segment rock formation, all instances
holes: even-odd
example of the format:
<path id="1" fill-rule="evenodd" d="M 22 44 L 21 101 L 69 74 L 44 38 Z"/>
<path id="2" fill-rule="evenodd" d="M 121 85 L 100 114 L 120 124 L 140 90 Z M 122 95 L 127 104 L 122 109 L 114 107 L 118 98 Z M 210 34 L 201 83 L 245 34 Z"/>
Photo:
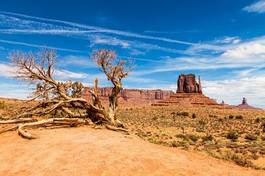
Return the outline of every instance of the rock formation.
<path id="1" fill-rule="evenodd" d="M 130 106 L 142 106 L 149 105 L 158 101 L 168 99 L 173 92 L 171 91 L 158 89 L 154 90 L 150 90 L 132 89 L 124 89 L 120 92 L 119 101 L 121 105 Z M 107 87 L 106 87 L 99 88 L 99 92 L 98 90 L 101 99 L 106 101 L 108 100 L 108 96 L 111 92 L 111 88 Z M 90 93 L 89 92 L 90 88 L 88 87 L 86 87 L 84 92 L 83 94 L 84 98 L 89 99 L 91 99 Z"/>
<path id="2" fill-rule="evenodd" d="M 163 106 L 178 105 L 191 106 L 195 105 L 206 106 L 210 106 L 214 105 L 215 106 L 219 106 L 219 104 L 214 100 L 202 94 L 202 88 L 200 78 L 200 76 L 197 83 L 196 78 L 194 74 L 188 74 L 186 75 L 182 74 L 178 76 L 177 87 L 177 92 L 173 94 L 171 94 L 169 98 L 165 100 L 162 100 L 152 104 L 154 106 Z"/>
<path id="3" fill-rule="evenodd" d="M 180 75 L 179 75 L 177 83 L 178 88 L 177 89 L 177 93 L 200 93 L 200 94 L 202 93 L 202 89 L 200 80 L 200 76 L 199 79 L 198 83 L 197 84 L 196 78 L 194 74 L 190 74 L 186 75 L 182 74 Z"/>
<path id="4" fill-rule="evenodd" d="M 177 93 L 170 91 L 157 89 L 155 90 L 151 90 L 129 89 L 123 89 L 120 93 L 119 98 L 119 102 L 121 106 L 143 106 L 150 105 L 157 106 L 182 105 L 200 105 L 204 106 L 213 105 L 220 105 L 214 100 L 209 98 L 202 94 L 202 90 L 201 83 L 199 78 L 197 83 L 195 74 L 189 74 L 187 75 L 181 74 L 178 79 L 178 84 Z M 101 88 L 100 87 L 98 92 L 103 102 L 108 100 L 108 96 L 111 92 L 111 88 L 105 87 Z M 86 87 L 83 95 L 85 99 L 91 99 L 89 91 L 91 88 Z"/>
<path id="5" fill-rule="evenodd" d="M 247 99 L 244 97 L 243 96 L 242 103 L 236 106 L 237 108 L 246 109 L 259 109 L 257 108 L 256 108 L 252 106 L 251 106 L 247 103 Z"/>

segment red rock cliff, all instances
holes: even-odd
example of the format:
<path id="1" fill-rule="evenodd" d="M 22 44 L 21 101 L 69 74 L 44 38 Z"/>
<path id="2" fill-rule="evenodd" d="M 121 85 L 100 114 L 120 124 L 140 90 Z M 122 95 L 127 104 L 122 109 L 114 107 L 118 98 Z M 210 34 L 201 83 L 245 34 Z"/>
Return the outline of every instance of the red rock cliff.
<path id="1" fill-rule="evenodd" d="M 194 74 L 190 74 L 186 75 L 182 74 L 180 75 L 179 75 L 177 83 L 178 87 L 177 89 L 177 93 L 200 93 L 200 94 L 202 93 L 202 89 L 200 80 L 200 76 L 199 79 L 198 83 L 197 84 L 196 78 Z"/>

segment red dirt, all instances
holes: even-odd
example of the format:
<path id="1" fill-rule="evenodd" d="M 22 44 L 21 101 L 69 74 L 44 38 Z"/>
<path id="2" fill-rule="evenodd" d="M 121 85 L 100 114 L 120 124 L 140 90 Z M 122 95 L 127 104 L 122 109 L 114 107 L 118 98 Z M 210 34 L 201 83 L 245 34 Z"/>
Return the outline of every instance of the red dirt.
<path id="1" fill-rule="evenodd" d="M 265 175 L 265 172 L 241 167 L 229 162 L 216 159 L 197 153 L 185 151 L 179 149 L 160 146 L 146 142 L 132 135 L 128 136 L 116 132 L 105 130 L 98 130 L 87 127 L 80 127 L 80 128 L 44 130 L 32 130 L 33 134 L 38 134 L 39 138 L 34 140 L 27 140 L 23 139 L 13 132 L 5 133 L 0 136 L 0 175 L 21 175 L 19 176 L 28 175 L 84 175 L 143 175 L 176 175 L 185 176 L 189 175 L 212 176 L 223 176 L 227 175 L 232 176 L 257 176 Z"/>

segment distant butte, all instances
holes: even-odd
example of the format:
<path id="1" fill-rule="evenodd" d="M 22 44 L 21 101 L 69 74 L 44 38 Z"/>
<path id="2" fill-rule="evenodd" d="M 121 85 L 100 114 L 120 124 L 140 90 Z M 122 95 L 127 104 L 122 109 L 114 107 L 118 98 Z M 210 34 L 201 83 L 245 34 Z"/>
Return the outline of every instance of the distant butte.
<path id="1" fill-rule="evenodd" d="M 200 78 L 199 76 L 198 82 L 197 84 L 196 78 L 194 74 L 188 74 L 186 75 L 182 74 L 180 75 L 179 75 L 177 83 L 178 87 L 177 89 L 177 93 L 198 93 L 202 94 L 202 90 Z"/>
<path id="2" fill-rule="evenodd" d="M 185 75 L 186 74 L 182 74 L 178 76 L 177 85 L 177 89 L 176 93 L 171 94 L 169 98 L 164 100 L 159 101 L 151 105 L 156 106 L 160 106 L 179 105 L 190 106 L 195 105 L 210 106 L 214 105 L 217 106 L 221 106 L 216 101 L 204 95 L 203 96 L 201 83 L 200 78 L 200 76 L 197 83 L 196 78 L 197 77 L 193 74 L 189 74 Z"/>
<path id="3" fill-rule="evenodd" d="M 236 106 L 237 108 L 244 109 L 260 109 L 252 106 L 250 106 L 247 102 L 247 100 L 244 96 L 242 102 L 242 103 Z"/>

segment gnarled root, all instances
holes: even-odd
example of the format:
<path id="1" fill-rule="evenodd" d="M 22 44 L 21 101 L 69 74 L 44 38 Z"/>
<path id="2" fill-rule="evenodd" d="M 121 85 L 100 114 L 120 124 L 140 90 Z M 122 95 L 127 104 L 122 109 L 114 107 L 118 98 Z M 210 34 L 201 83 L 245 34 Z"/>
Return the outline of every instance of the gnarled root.
<path id="1" fill-rule="evenodd" d="M 89 121 L 85 120 L 86 119 L 68 118 L 54 118 L 52 119 L 43 120 L 39 121 L 30 123 L 20 124 L 18 127 L 18 134 L 22 136 L 24 138 L 29 139 L 33 139 L 37 138 L 37 137 L 31 134 L 24 129 L 28 128 L 39 127 L 45 126 L 50 124 L 53 125 L 61 125 L 65 126 L 67 125 L 71 127 L 77 126 L 83 124 L 89 124 Z"/>
<path id="2" fill-rule="evenodd" d="M 0 130 L 0 134 L 10 131 L 14 131 L 17 130 L 18 126 L 16 124 L 15 126 L 7 127 Z"/>
<path id="3" fill-rule="evenodd" d="M 30 118 L 19 118 L 21 119 L 16 119 L 6 120 L 2 120 L 1 119 L 0 124 L 12 124 L 19 123 L 32 122 L 37 120 Z"/>
<path id="4" fill-rule="evenodd" d="M 126 134 L 129 134 L 129 130 L 124 128 L 117 127 L 109 125 L 105 125 L 105 127 L 109 130 L 115 131 L 122 132 Z"/>

